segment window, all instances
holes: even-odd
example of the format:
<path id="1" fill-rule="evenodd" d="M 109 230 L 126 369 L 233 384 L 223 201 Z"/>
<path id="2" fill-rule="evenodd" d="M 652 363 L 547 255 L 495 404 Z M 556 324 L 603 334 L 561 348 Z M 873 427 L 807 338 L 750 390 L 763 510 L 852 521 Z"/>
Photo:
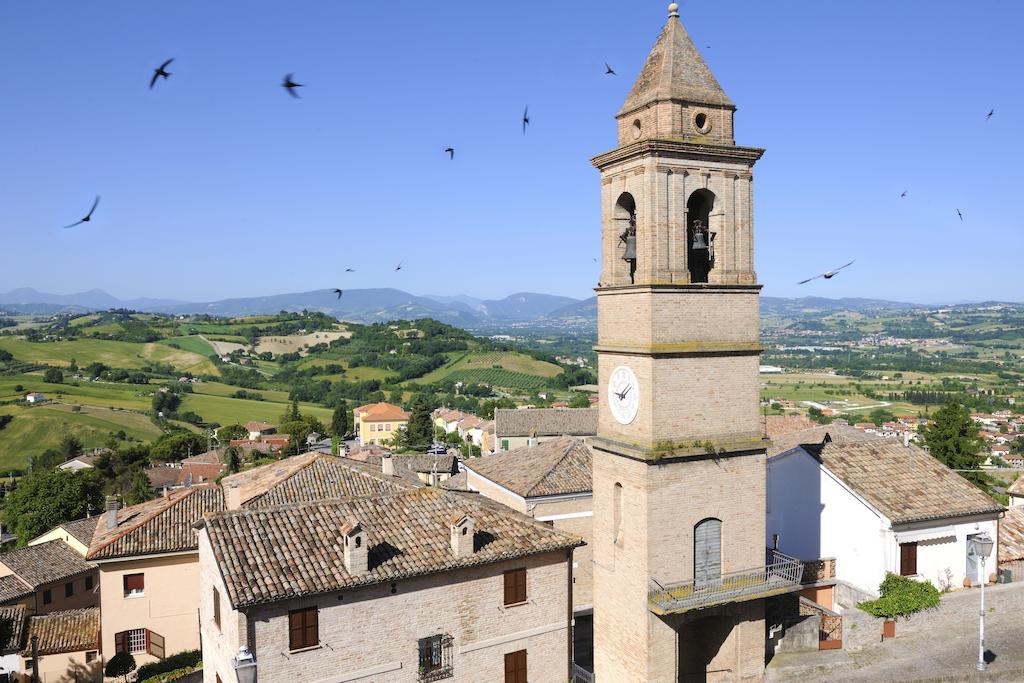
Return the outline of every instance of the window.
<path id="1" fill-rule="evenodd" d="M 145 653 L 147 650 L 147 633 L 146 629 L 133 629 L 126 632 L 128 652 L 132 654 Z"/>
<path id="2" fill-rule="evenodd" d="M 527 683 L 527 650 L 520 650 L 515 652 L 509 653 L 504 655 L 505 665 L 505 683 Z"/>
<path id="3" fill-rule="evenodd" d="M 289 649 L 294 650 L 318 646 L 319 642 L 318 635 L 318 611 L 316 607 L 289 611 Z"/>
<path id="4" fill-rule="evenodd" d="M 46 605 L 52 603 L 52 591 L 48 589 L 43 592 L 43 604 Z"/>
<path id="5" fill-rule="evenodd" d="M 504 606 L 510 606 L 527 602 L 526 570 L 525 567 L 504 572 Z"/>
<path id="6" fill-rule="evenodd" d="M 392 431 L 392 425 L 389 423 L 385 425 L 385 430 L 389 432 Z"/>
<path id="7" fill-rule="evenodd" d="M 127 574 L 123 576 L 124 597 L 135 597 L 144 595 L 144 574 L 139 573 L 135 574 Z"/>
<path id="8" fill-rule="evenodd" d="M 613 492 L 613 542 L 618 545 L 622 545 L 622 492 L 623 488 L 620 482 L 615 482 Z"/>
<path id="9" fill-rule="evenodd" d="M 220 630 L 221 626 L 220 600 L 219 593 L 215 587 L 212 591 L 213 605 L 213 617 L 216 625 Z"/>
<path id="10" fill-rule="evenodd" d="M 914 542 L 900 544 L 900 576 L 912 576 L 917 574 L 917 543 Z"/>
<path id="11" fill-rule="evenodd" d="M 721 576 L 721 520 L 710 518 L 702 521 L 694 527 L 694 578 L 697 583 L 719 580 Z"/>
<path id="12" fill-rule="evenodd" d="M 419 681 L 424 682 L 440 680 L 453 677 L 452 656 L 452 648 L 453 638 L 448 634 L 440 634 L 420 639 L 418 643 Z"/>
<path id="13" fill-rule="evenodd" d="M 501 450 L 506 451 L 510 450 L 509 449 L 509 440 L 507 439 L 502 439 L 501 444 Z"/>
<path id="14" fill-rule="evenodd" d="M 142 628 L 115 633 L 115 652 L 128 652 L 132 654 L 148 653 L 162 659 L 165 654 L 165 640 L 160 634 Z"/>
<path id="15" fill-rule="evenodd" d="M 94 585 L 93 581 L 94 581 L 92 576 L 86 576 L 85 579 L 85 588 L 87 591 L 92 590 Z"/>
<path id="16" fill-rule="evenodd" d="M 73 597 L 74 593 L 74 582 L 67 582 L 64 587 L 64 592 L 65 598 Z"/>
<path id="17" fill-rule="evenodd" d="M 86 654 L 86 663 L 90 663 L 94 661 L 98 658 L 98 651 L 87 651 Z"/>
<path id="18" fill-rule="evenodd" d="M 219 674 L 215 674 L 215 683 L 222 683 L 222 679 L 220 678 Z"/>

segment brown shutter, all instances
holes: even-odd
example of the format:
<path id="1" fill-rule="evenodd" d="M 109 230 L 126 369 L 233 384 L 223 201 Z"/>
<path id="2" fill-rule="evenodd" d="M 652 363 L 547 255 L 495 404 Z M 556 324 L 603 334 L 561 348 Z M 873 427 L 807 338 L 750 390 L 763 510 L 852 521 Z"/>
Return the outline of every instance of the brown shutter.
<path id="1" fill-rule="evenodd" d="M 900 575 L 905 576 L 917 575 L 917 542 L 900 544 Z"/>
<path id="2" fill-rule="evenodd" d="M 147 629 L 146 631 L 147 639 L 147 652 L 156 657 L 162 659 L 165 657 L 165 639 L 160 635 Z"/>
<path id="3" fill-rule="evenodd" d="M 505 669 L 505 683 L 527 683 L 527 650 L 522 650 L 510 653 L 504 655 Z"/>
<path id="4" fill-rule="evenodd" d="M 515 579 L 512 571 L 508 571 L 504 573 L 504 594 L 503 603 L 506 605 L 515 604 Z"/>
<path id="5" fill-rule="evenodd" d="M 117 632 L 114 637 L 115 643 L 115 653 L 123 652 L 127 652 L 126 633 L 124 632 Z"/>
<path id="6" fill-rule="evenodd" d="M 124 576 L 124 589 L 126 593 L 134 591 L 144 591 L 144 574 L 129 574 Z"/>
<path id="7" fill-rule="evenodd" d="M 318 612 L 317 608 L 311 608 L 306 610 L 305 619 L 305 637 L 304 639 L 305 647 L 312 647 L 319 644 L 318 631 Z"/>
<path id="8" fill-rule="evenodd" d="M 289 613 L 289 649 L 294 650 L 302 648 L 303 628 L 303 619 L 301 611 L 294 611 Z"/>
<path id="9" fill-rule="evenodd" d="M 212 592 L 213 604 L 213 612 L 215 624 L 219 629 L 221 626 L 220 599 L 218 590 L 214 587 Z"/>
<path id="10" fill-rule="evenodd" d="M 525 568 L 515 571 L 516 581 L 516 602 L 522 603 L 527 601 L 527 587 L 526 582 L 527 576 L 527 572 Z"/>

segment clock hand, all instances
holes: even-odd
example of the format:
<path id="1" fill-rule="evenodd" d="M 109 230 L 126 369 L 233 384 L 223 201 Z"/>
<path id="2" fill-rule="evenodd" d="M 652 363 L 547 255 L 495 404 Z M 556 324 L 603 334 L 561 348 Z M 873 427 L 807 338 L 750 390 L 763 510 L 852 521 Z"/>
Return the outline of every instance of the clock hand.
<path id="1" fill-rule="evenodd" d="M 631 390 L 632 386 L 628 385 L 623 391 L 620 397 L 620 400 L 624 400 L 629 391 Z"/>
<path id="2" fill-rule="evenodd" d="M 624 400 L 625 394 L 624 392 L 613 392 L 619 399 L 620 400 Z"/>

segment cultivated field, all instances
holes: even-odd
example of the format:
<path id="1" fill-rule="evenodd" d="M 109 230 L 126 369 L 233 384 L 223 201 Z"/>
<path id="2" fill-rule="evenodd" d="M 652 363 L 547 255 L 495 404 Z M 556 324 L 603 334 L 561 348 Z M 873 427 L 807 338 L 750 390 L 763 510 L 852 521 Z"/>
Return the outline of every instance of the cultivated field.
<path id="1" fill-rule="evenodd" d="M 74 358 L 81 368 L 96 361 L 114 367 L 129 369 L 138 369 L 155 362 L 170 364 L 180 371 L 198 374 L 219 374 L 211 361 L 203 355 L 185 350 L 175 349 L 161 343 L 137 343 L 91 339 L 78 339 L 73 341 L 31 342 L 21 337 L 0 337 L 0 348 L 9 352 L 19 361 L 67 367 Z"/>

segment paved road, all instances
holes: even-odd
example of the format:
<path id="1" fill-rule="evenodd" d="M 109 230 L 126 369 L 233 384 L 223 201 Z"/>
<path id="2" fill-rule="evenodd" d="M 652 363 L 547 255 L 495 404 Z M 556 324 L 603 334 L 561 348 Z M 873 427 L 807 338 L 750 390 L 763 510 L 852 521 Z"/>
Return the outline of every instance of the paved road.
<path id="1" fill-rule="evenodd" d="M 1007 682 L 1024 681 L 1024 582 L 986 587 L 986 648 L 994 658 L 984 675 L 975 671 L 978 648 L 978 623 L 979 591 L 975 589 L 960 591 L 943 596 L 939 608 L 897 623 L 897 638 L 870 645 L 858 652 L 839 651 L 775 655 L 766 672 L 766 680 L 773 683 L 785 681 L 941 681 L 977 680 Z"/>

